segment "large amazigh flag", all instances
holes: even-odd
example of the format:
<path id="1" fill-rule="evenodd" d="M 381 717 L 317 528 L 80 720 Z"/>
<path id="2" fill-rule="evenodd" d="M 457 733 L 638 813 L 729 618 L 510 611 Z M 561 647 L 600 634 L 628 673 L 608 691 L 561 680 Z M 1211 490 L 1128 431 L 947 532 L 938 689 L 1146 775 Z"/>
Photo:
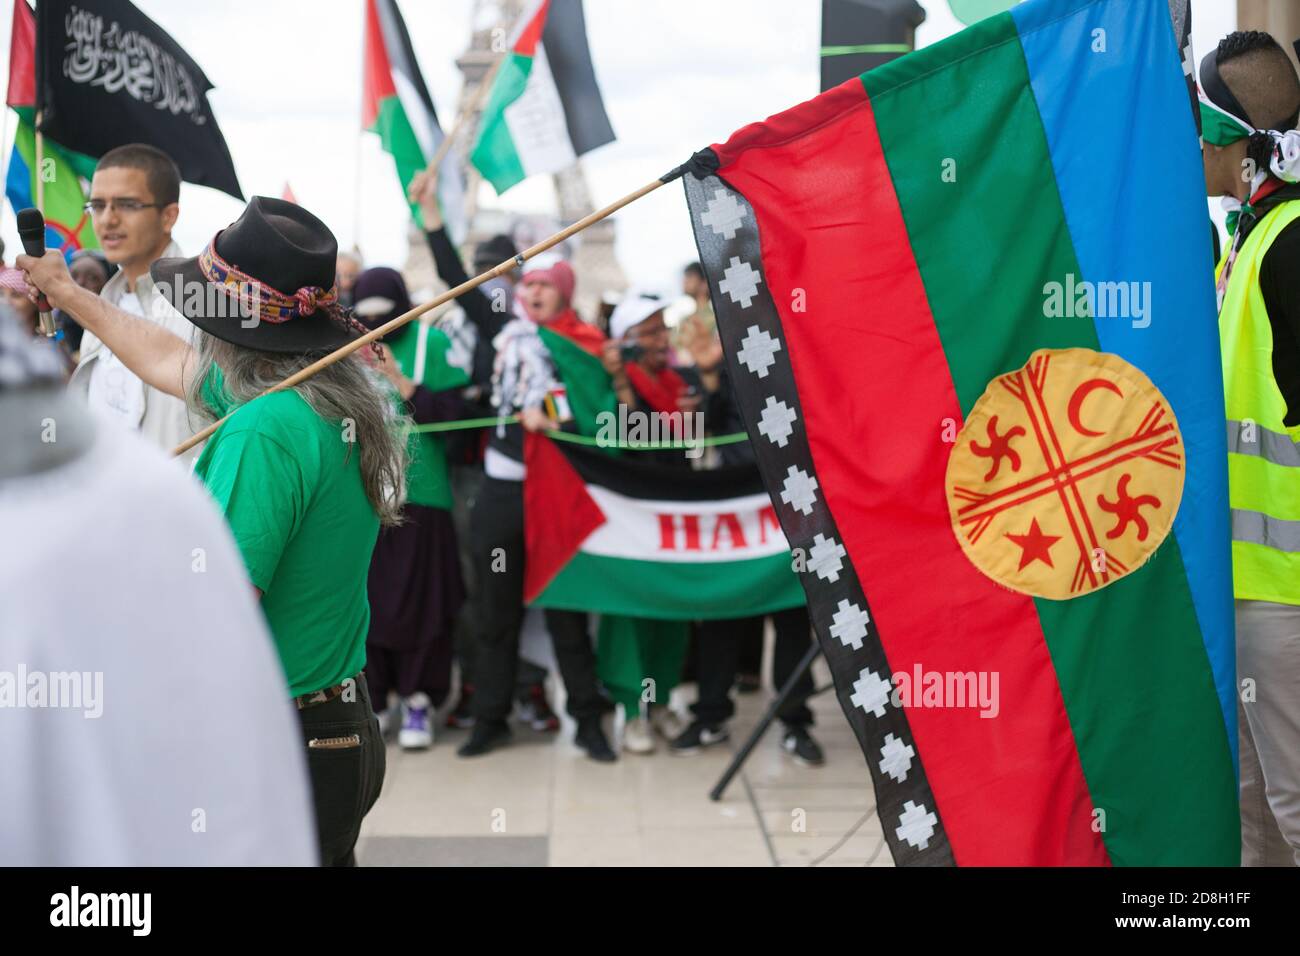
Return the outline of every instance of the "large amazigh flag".
<path id="1" fill-rule="evenodd" d="M 1233 631 L 1224 420 L 1213 289 L 1204 262 L 1204 189 L 1195 128 L 1167 4 L 1153 0 L 1032 0 L 735 134 L 696 158 L 685 186 L 731 372 L 768 489 L 791 544 L 808 555 L 802 584 L 841 699 L 871 768 L 884 833 L 899 864 L 1235 865 L 1238 860 Z M 995 708 L 973 704 L 977 685 L 998 690 Z"/>
<path id="2" fill-rule="evenodd" d="M 379 135 L 384 149 L 392 155 L 404 197 L 412 178 L 428 166 L 445 136 L 438 119 L 433 102 L 418 65 L 408 31 L 394 0 L 366 0 L 362 127 Z M 441 210 L 452 238 L 459 243 L 464 237 L 464 183 L 459 159 L 454 149 L 449 149 L 439 168 L 438 192 Z M 411 209 L 416 221 L 420 221 L 418 208 L 412 203 Z"/>
<path id="3" fill-rule="evenodd" d="M 664 620 L 691 620 L 735 617 L 738 607 L 756 615 L 804 604 L 805 599 L 794 571 L 789 546 L 755 467 L 741 466 L 709 471 L 688 471 L 639 461 L 635 454 L 616 458 L 596 449 L 529 434 L 526 439 L 525 522 L 526 559 L 525 600 L 540 606 Z"/>
<path id="4" fill-rule="evenodd" d="M 572 164 L 580 155 L 614 140 L 591 60 L 581 0 L 530 0 L 520 17 L 483 112 L 471 161 L 499 194 L 532 175 L 554 173 Z"/>
<path id="5" fill-rule="evenodd" d="M 36 179 L 37 171 L 33 107 L 35 99 L 35 47 L 36 27 L 34 14 L 24 0 L 15 0 L 10 43 L 10 61 L 6 101 L 18 113 L 18 124 L 5 178 L 5 193 L 15 211 L 36 206 Z M 60 249 L 68 254 L 82 248 L 94 248 L 98 245 L 88 215 L 84 212 L 85 195 L 81 181 L 92 176 L 95 163 L 93 158 L 65 150 L 46 139 L 42 149 L 46 170 L 43 196 L 47 247 Z"/>

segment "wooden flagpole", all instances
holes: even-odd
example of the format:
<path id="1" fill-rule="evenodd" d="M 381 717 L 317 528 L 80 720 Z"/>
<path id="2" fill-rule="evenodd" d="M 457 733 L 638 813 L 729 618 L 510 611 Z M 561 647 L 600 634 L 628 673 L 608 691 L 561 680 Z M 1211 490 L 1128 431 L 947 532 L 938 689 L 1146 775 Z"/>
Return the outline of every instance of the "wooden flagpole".
<path id="1" fill-rule="evenodd" d="M 429 311 L 457 298 L 487 281 L 505 274 L 532 258 L 557 245 L 680 176 L 685 170 L 684 165 L 639 188 L 530 247 L 518 255 L 418 306 L 339 348 L 267 390 L 263 395 L 294 387 L 324 369 L 396 330 Z M 171 454 L 180 455 L 212 435 L 230 417 L 228 415 L 208 426 L 174 448 Z"/>
<path id="2" fill-rule="evenodd" d="M 426 172 L 436 174 L 458 135 L 467 122 L 468 118 L 477 113 L 485 106 L 487 98 L 498 72 L 509 54 L 508 50 L 497 58 L 484 77 L 476 91 L 474 99 L 460 112 L 453 127 L 443 138 L 426 168 Z"/>

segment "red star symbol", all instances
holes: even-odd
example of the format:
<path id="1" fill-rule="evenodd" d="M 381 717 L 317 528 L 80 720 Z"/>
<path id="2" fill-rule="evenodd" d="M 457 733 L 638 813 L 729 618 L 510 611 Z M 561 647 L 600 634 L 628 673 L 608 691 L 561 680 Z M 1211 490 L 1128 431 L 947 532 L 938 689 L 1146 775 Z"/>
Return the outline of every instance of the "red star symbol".
<path id="1" fill-rule="evenodd" d="M 1044 535 L 1041 530 L 1035 517 L 1027 533 L 1018 535 L 1007 533 L 1006 537 L 1022 548 L 1022 554 L 1018 570 L 1022 570 L 1035 560 L 1041 560 L 1050 567 L 1054 567 L 1050 554 L 1050 547 L 1056 542 L 1060 540 L 1061 536 Z"/>

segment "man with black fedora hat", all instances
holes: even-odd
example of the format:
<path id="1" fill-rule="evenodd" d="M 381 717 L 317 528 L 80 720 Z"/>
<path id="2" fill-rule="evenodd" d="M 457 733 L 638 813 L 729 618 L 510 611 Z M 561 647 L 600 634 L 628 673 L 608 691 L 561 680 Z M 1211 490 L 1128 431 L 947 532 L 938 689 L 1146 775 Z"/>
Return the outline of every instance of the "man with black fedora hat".
<path id="1" fill-rule="evenodd" d="M 383 746 L 362 671 L 369 618 L 367 571 L 380 524 L 397 521 L 406 459 L 387 394 L 359 355 L 336 362 L 295 387 L 263 396 L 270 387 L 358 335 L 361 328 L 339 307 L 334 282 L 337 242 L 324 223 L 295 203 L 255 196 L 237 221 L 219 233 L 196 258 L 159 260 L 150 268 L 155 284 L 167 301 L 200 331 L 193 347 L 158 325 L 128 314 L 75 285 L 59 253 L 19 259 L 33 287 L 106 343 L 128 368 L 153 387 L 185 399 L 191 411 L 210 420 L 230 416 L 210 438 L 193 468 L 226 515 L 270 628 L 299 714 L 312 782 L 322 863 L 349 866 L 362 818 L 378 797 L 385 767 Z"/>

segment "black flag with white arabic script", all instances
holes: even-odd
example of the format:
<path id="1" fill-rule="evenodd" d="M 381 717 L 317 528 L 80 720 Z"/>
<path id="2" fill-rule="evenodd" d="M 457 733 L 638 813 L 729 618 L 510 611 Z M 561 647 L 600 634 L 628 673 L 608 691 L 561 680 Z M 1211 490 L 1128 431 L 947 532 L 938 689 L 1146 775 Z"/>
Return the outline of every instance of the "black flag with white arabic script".
<path id="1" fill-rule="evenodd" d="M 175 160 L 185 181 L 212 187 L 243 200 L 229 151 L 206 97 L 212 86 L 199 66 L 168 34 L 127 0 L 42 0 L 37 6 L 37 108 L 41 133 L 64 147 L 94 157 L 127 143 L 147 143 L 165 151 Z"/>

